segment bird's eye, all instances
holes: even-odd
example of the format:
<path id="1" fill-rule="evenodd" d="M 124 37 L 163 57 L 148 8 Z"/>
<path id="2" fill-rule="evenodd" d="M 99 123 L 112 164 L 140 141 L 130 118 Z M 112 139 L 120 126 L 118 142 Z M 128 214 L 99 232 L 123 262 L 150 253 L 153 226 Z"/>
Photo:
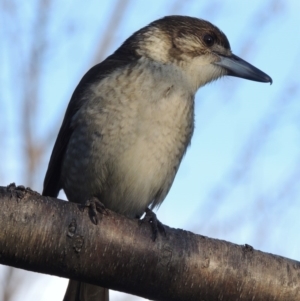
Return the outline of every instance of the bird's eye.
<path id="1" fill-rule="evenodd" d="M 206 45 L 210 47 L 211 46 L 214 44 L 215 40 L 213 36 L 209 34 L 205 34 L 207 35 L 204 35 L 203 39 Z"/>

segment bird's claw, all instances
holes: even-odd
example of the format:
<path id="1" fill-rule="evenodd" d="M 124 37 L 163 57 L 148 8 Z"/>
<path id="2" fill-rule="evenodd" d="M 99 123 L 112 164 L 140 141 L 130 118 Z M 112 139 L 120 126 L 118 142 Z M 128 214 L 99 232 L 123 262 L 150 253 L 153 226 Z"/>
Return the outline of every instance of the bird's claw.
<path id="1" fill-rule="evenodd" d="M 157 233 L 159 232 L 165 236 L 166 236 L 166 233 L 164 225 L 158 220 L 156 215 L 151 209 L 147 208 L 146 207 L 145 214 L 145 215 L 143 219 L 139 220 L 139 223 L 140 225 L 146 222 L 150 223 L 151 224 L 152 232 L 152 240 L 155 241 L 157 237 Z"/>
<path id="2" fill-rule="evenodd" d="M 96 226 L 98 223 L 98 212 L 102 214 L 103 214 L 107 215 L 108 213 L 104 204 L 99 201 L 96 197 L 92 197 L 92 198 L 87 200 L 82 206 L 81 204 L 81 209 L 83 212 L 85 208 L 88 207 L 89 209 L 89 214 L 92 221 Z"/>

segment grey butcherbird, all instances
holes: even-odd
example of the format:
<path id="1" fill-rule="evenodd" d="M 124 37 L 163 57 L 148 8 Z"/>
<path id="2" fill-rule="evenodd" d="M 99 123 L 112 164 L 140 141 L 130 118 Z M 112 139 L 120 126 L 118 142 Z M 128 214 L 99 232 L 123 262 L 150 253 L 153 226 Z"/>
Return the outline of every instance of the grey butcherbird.
<path id="1" fill-rule="evenodd" d="M 64 190 L 69 200 L 73 202 L 82 203 L 89 199 L 97 198 L 107 208 L 130 217 L 141 216 L 148 206 L 152 208 L 161 204 L 168 193 L 187 147 L 190 143 L 194 127 L 194 96 L 198 89 L 207 83 L 226 75 L 234 76 L 261 82 L 272 83 L 272 79 L 266 74 L 233 54 L 227 38 L 217 27 L 206 21 L 191 17 L 177 16 L 168 16 L 150 24 L 133 34 L 114 53 L 101 63 L 90 69 L 84 76 L 73 93 L 53 150 L 44 183 L 43 195 L 56 197 L 60 189 Z M 64 301 L 93 301 L 108 300 L 108 290 L 99 287 L 71 280 Z"/>

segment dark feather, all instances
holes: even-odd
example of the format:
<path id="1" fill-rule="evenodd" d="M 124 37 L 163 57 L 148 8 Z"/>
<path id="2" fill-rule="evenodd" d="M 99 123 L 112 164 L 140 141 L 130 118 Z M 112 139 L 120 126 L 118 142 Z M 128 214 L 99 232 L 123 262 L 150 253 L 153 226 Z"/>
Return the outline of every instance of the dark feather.
<path id="1" fill-rule="evenodd" d="M 64 119 L 57 138 L 51 155 L 44 182 L 43 195 L 47 196 L 56 197 L 62 187 L 60 180 L 61 170 L 63 159 L 73 130 L 71 127 L 72 118 L 81 107 L 85 99 L 86 90 L 92 83 L 99 82 L 117 69 L 122 68 L 137 61 L 139 57 L 132 47 L 132 42 L 128 39 L 116 52 L 107 58 L 107 59 L 91 68 L 83 77 L 74 91 L 65 114 Z"/>

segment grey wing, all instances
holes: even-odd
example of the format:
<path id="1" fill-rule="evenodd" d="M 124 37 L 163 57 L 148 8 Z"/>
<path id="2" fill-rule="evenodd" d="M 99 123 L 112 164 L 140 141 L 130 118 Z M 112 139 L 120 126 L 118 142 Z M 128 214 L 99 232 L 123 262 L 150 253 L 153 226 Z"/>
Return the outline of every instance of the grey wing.
<path id="1" fill-rule="evenodd" d="M 64 156 L 71 136 L 73 131 L 71 124 L 72 118 L 77 111 L 81 107 L 79 102 L 76 106 L 76 101 L 71 101 L 67 110 L 61 127 L 53 149 L 50 159 L 48 167 L 44 181 L 43 195 L 46 196 L 57 197 L 59 192 L 62 187 L 60 181 L 61 172 L 61 168 Z"/>
<path id="2" fill-rule="evenodd" d="M 49 163 L 44 182 L 44 188 L 42 194 L 46 196 L 57 197 L 59 191 L 62 187 L 61 180 L 61 171 L 63 159 L 74 129 L 71 126 L 73 117 L 81 107 L 85 101 L 85 91 L 90 85 L 96 82 L 100 82 L 103 78 L 111 73 L 115 70 L 135 62 L 139 57 L 136 55 L 131 53 L 130 57 L 129 55 L 123 51 L 118 50 L 104 61 L 91 68 L 83 77 L 76 88 L 73 94 L 69 104 L 61 127 L 52 152 Z"/>

